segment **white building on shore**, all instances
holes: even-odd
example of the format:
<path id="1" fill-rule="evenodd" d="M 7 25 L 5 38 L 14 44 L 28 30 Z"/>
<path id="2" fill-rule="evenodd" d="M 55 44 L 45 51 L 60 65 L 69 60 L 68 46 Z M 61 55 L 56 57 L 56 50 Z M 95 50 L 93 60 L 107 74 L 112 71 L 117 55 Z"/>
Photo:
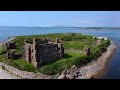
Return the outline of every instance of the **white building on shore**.
<path id="1" fill-rule="evenodd" d="M 97 37 L 97 39 L 101 39 L 108 40 L 108 38 L 106 37 Z"/>
<path id="2" fill-rule="evenodd" d="M 101 39 L 108 40 L 108 38 L 106 37 L 95 37 L 94 35 L 93 39 Z"/>

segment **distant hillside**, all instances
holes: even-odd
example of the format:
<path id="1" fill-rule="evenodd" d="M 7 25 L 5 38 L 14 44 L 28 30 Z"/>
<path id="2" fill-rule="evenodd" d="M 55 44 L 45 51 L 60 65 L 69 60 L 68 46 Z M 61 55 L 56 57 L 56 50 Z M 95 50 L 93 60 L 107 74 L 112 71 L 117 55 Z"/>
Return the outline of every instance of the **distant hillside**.
<path id="1" fill-rule="evenodd" d="M 73 27 L 69 26 L 59 26 L 58 25 L 54 26 L 45 27 L 35 26 L 27 27 L 29 26 L 0 26 L 0 29 L 9 28 L 14 28 L 12 29 L 17 28 L 74 28 L 87 29 L 110 29 L 119 30 L 120 28 L 120 27 L 78 27 L 74 26 L 76 27 L 71 26 Z"/>
<path id="2" fill-rule="evenodd" d="M 120 27 L 84 27 L 87 29 L 120 29 Z"/>

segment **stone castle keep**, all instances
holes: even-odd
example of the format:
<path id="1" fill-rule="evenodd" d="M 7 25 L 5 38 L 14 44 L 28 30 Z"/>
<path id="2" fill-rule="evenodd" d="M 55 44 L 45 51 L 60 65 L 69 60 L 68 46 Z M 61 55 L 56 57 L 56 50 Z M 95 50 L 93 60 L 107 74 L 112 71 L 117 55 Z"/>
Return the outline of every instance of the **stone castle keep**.
<path id="1" fill-rule="evenodd" d="M 24 43 L 24 48 L 23 57 L 27 62 L 31 63 L 36 67 L 40 67 L 41 65 L 45 63 L 59 58 L 63 58 L 64 56 L 64 48 L 61 42 L 61 40 L 56 38 L 55 42 L 51 42 L 49 38 L 45 39 L 35 39 L 33 38 L 32 42 L 29 42 L 25 40 Z"/>

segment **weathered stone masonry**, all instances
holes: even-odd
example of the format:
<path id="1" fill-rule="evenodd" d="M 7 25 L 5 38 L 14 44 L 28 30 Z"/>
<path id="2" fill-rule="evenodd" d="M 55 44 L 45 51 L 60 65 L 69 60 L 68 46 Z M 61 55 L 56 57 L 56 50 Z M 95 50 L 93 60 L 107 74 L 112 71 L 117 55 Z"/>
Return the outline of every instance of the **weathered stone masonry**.
<path id="1" fill-rule="evenodd" d="M 3 44 L 2 49 L 7 50 L 7 58 L 13 60 L 17 58 L 17 56 L 14 51 L 15 48 L 16 50 L 16 43 L 12 42 L 7 42 Z M 8 52 L 8 50 L 9 50 L 9 51 Z"/>
<path id="2" fill-rule="evenodd" d="M 16 44 L 13 42 L 8 42 L 3 44 L 3 48 L 6 50 L 12 49 L 16 49 Z"/>
<path id="3" fill-rule="evenodd" d="M 29 42 L 25 40 L 24 43 L 24 50 L 23 57 L 27 62 L 32 63 L 35 67 L 39 67 L 43 64 L 50 61 L 54 60 L 58 58 L 63 58 L 64 56 L 64 48 L 61 42 L 62 41 L 56 38 L 55 42 L 51 42 L 49 38 L 47 39 L 33 39 L 33 41 L 31 42 Z"/>

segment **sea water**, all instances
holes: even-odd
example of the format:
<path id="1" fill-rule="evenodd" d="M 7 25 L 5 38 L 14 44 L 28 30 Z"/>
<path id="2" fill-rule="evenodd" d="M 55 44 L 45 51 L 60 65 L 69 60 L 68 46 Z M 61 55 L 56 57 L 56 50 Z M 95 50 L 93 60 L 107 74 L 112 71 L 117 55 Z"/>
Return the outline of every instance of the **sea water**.
<path id="1" fill-rule="evenodd" d="M 4 41 L 5 40 L 9 38 L 7 37 L 16 36 L 32 35 L 42 34 L 57 33 L 65 33 L 70 32 L 81 33 L 83 34 L 96 36 L 107 37 L 112 40 L 114 41 L 117 46 L 117 48 L 115 54 L 111 57 L 110 61 L 107 66 L 107 72 L 106 70 L 105 75 L 104 75 L 100 78 L 109 79 L 120 79 L 120 30 L 100 30 L 100 31 L 88 29 L 74 28 L 70 27 L 72 28 L 68 27 L 70 28 L 64 27 L 58 27 L 60 28 L 56 27 L 0 27 L 0 42 Z"/>

